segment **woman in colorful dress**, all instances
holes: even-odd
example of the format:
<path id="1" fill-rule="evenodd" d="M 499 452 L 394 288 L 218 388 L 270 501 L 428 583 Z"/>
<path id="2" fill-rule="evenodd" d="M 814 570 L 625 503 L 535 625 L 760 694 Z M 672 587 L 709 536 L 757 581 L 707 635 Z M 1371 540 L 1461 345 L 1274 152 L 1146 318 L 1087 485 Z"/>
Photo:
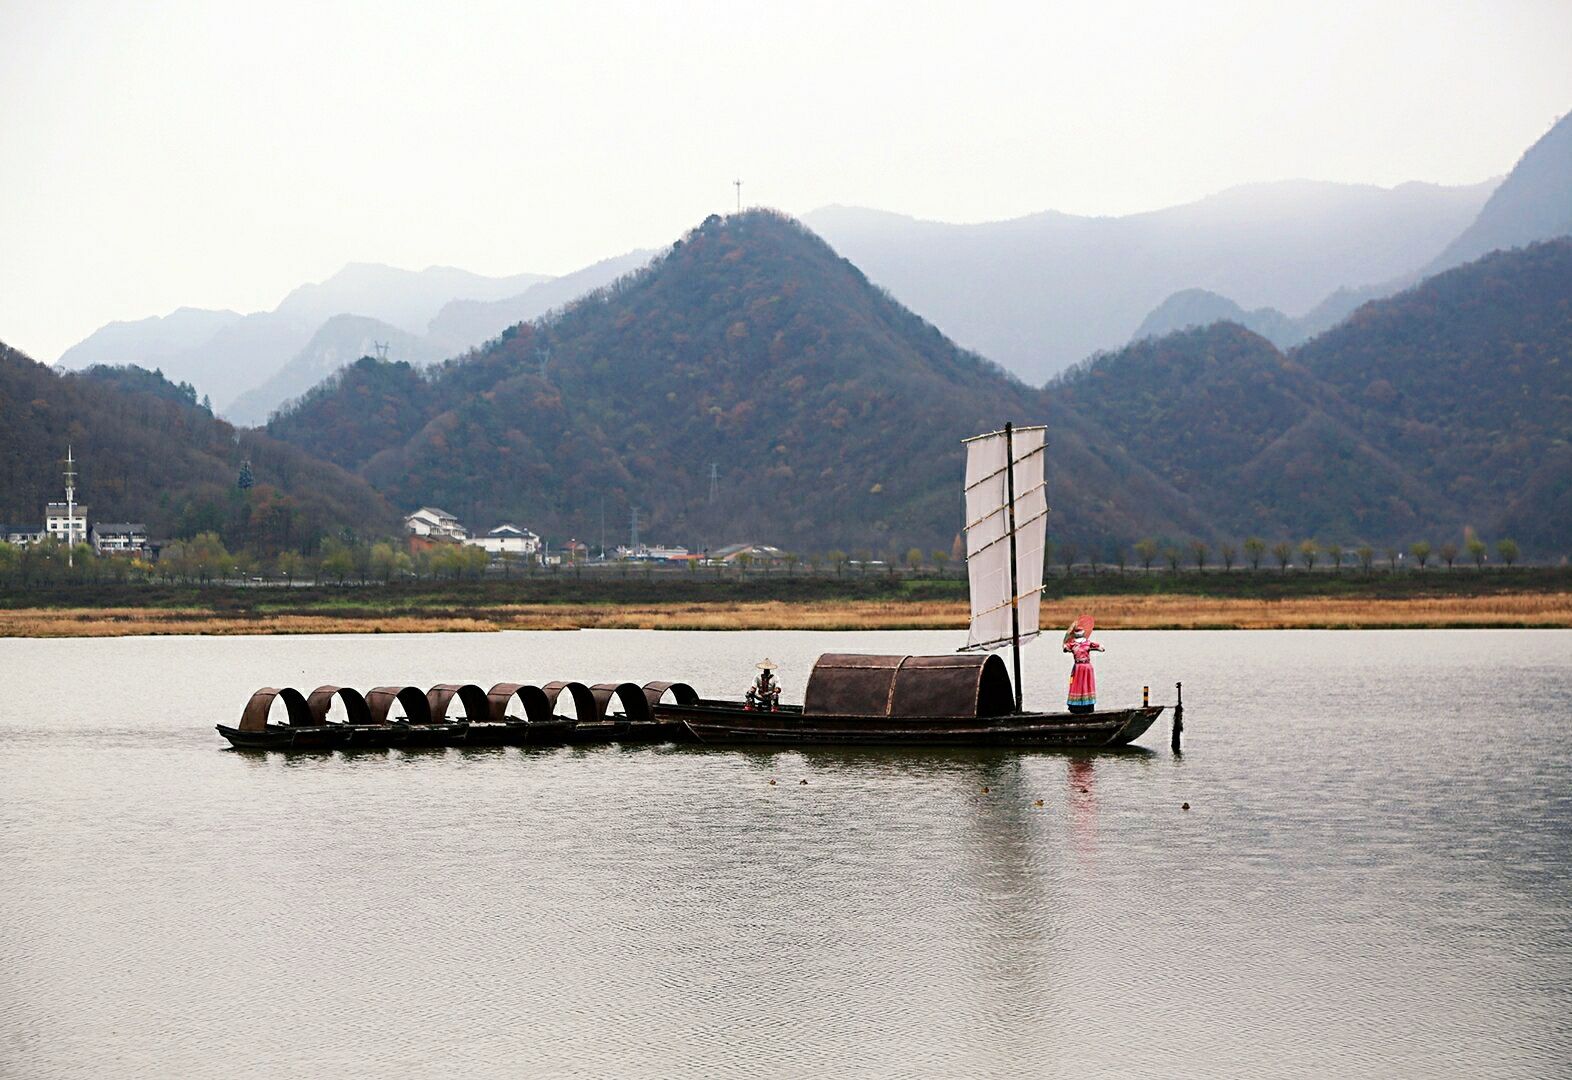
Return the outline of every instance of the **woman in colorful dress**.
<path id="1" fill-rule="evenodd" d="M 1073 663 L 1068 690 L 1067 705 L 1070 713 L 1089 713 L 1095 710 L 1096 698 L 1095 674 L 1091 660 L 1092 651 L 1105 651 L 1102 645 L 1090 640 L 1091 620 L 1083 616 L 1072 628 L 1063 645 L 1063 651 L 1072 655 Z"/>

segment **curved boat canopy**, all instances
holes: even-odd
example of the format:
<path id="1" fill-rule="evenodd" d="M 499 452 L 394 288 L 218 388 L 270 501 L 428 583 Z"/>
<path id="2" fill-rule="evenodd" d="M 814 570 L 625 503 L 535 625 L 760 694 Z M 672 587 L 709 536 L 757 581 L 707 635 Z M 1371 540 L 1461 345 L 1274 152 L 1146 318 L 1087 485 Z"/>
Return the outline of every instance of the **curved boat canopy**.
<path id="1" fill-rule="evenodd" d="M 1005 665 L 995 653 L 928 656 L 885 656 L 854 654 L 824 654 L 818 659 L 811 674 L 804 698 L 804 715 L 827 715 L 899 718 L 982 717 L 1006 715 L 1013 711 L 1014 695 Z"/>

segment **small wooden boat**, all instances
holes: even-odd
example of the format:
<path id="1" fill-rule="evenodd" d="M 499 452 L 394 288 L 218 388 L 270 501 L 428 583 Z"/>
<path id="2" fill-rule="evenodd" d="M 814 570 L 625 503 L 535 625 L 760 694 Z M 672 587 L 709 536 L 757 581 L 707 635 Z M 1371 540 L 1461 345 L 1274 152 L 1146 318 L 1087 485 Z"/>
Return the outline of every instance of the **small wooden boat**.
<path id="1" fill-rule="evenodd" d="M 258 728 L 244 729 L 221 724 L 214 725 L 217 730 L 233 747 L 241 749 L 276 750 L 291 750 L 296 748 L 296 738 L 304 729 L 296 728 L 289 725 L 268 723 Z M 329 744 L 324 743 L 314 748 L 325 748 Z M 301 749 L 308 748 L 302 744 Z"/>
<path id="2" fill-rule="evenodd" d="M 305 697 L 292 688 L 265 687 L 256 691 L 246 705 L 238 728 L 217 723 L 216 729 L 234 748 L 268 750 L 311 750 L 328 749 L 334 745 L 337 733 L 332 729 L 338 725 L 327 725 L 317 720 Z M 269 714 L 275 700 L 283 701 L 288 722 L 284 724 L 270 722 Z"/>

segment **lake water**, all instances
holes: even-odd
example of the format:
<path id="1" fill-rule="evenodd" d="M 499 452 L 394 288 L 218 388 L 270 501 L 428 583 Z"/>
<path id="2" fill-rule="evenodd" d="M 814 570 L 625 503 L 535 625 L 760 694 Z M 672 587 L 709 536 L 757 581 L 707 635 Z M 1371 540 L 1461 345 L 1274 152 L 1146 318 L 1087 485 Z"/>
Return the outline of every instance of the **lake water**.
<path id="1" fill-rule="evenodd" d="M 1183 678 L 1187 708 L 1184 756 L 1169 752 L 1167 716 L 1134 753 L 821 751 L 749 752 L 681 747 L 449 750 L 289 756 L 228 751 L 211 725 L 233 722 L 255 686 L 684 678 L 709 695 L 741 694 L 765 652 L 780 664 L 787 700 L 796 700 L 820 651 L 938 652 L 960 643 L 955 633 L 516 633 L 477 635 L 0 641 L 0 1075 L 34 1077 L 1075 1075 L 1567 1075 L 1572 1055 L 1572 632 L 1106 632 L 1097 671 L 1104 704 L 1137 702 L 1143 682 L 1164 702 Z M 1061 702 L 1067 667 L 1051 642 L 1027 649 L 1027 705 Z"/>

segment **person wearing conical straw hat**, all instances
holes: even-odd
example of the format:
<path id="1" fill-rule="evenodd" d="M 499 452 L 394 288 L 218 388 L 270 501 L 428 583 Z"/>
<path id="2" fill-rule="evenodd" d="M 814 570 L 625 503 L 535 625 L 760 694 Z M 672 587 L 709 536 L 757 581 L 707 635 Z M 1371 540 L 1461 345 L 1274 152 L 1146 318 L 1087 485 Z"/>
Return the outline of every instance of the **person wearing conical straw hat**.
<path id="1" fill-rule="evenodd" d="M 780 695 L 780 688 L 773 674 L 776 665 L 767 657 L 756 666 L 760 672 L 753 685 L 749 687 L 746 696 L 746 706 L 750 709 L 757 709 L 763 711 L 775 711 Z"/>
<path id="2" fill-rule="evenodd" d="M 1096 700 L 1095 674 L 1091 660 L 1091 652 L 1106 650 L 1090 638 L 1095 623 L 1089 615 L 1082 615 L 1067 629 L 1062 650 L 1072 655 L 1073 661 L 1067 697 L 1067 708 L 1072 713 L 1089 713 L 1095 710 Z"/>

